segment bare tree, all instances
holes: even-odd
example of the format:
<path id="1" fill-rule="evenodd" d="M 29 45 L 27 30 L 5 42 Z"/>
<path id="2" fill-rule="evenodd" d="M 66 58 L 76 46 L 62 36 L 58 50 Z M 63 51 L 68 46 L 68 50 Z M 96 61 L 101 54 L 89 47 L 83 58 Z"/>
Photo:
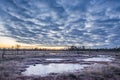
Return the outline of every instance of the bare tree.
<path id="1" fill-rule="evenodd" d="M 17 43 L 16 48 L 17 53 L 15 54 L 18 54 L 20 48 L 20 44 L 19 46 Z"/>
<path id="2" fill-rule="evenodd" d="M 2 59 L 6 58 L 4 57 L 5 55 L 5 51 L 6 51 L 3 47 Z"/>

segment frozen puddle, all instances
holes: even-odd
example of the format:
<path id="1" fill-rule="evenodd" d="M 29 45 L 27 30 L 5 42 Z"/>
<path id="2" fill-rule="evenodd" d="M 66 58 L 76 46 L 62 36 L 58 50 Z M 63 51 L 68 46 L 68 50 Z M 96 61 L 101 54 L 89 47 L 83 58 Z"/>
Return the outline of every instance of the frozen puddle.
<path id="1" fill-rule="evenodd" d="M 99 56 L 88 58 L 81 59 L 79 58 L 75 60 L 80 61 L 90 61 L 103 62 L 110 62 L 114 60 L 115 59 L 111 56 L 103 55 L 97 55 Z"/>
<path id="2" fill-rule="evenodd" d="M 67 72 L 67 73 L 71 72 L 75 72 L 83 69 L 88 66 L 90 66 L 90 64 L 81 64 L 75 63 L 77 64 L 71 63 L 51 63 L 49 64 L 42 64 L 30 65 L 27 69 L 26 67 L 26 71 L 22 72 L 23 75 L 29 76 L 33 75 L 44 76 L 54 73 L 63 73 Z M 114 60 L 114 58 L 110 56 L 103 55 L 99 55 L 95 57 L 87 58 L 87 57 L 83 59 L 84 58 L 77 58 L 76 56 L 76 60 L 79 61 L 83 61 L 90 62 L 88 61 L 103 62 L 110 62 Z M 52 61 L 67 60 L 63 58 L 48 58 L 44 60 Z M 74 63 L 74 60 L 73 61 Z"/>
<path id="3" fill-rule="evenodd" d="M 23 75 L 31 76 L 32 75 L 36 75 L 45 76 L 50 74 L 51 73 L 57 73 L 70 72 L 75 72 L 75 71 L 83 69 L 83 68 L 88 66 L 90 65 L 87 65 L 83 64 L 85 65 L 81 64 L 83 65 L 79 64 L 74 64 L 70 63 L 68 64 L 62 63 L 60 64 L 52 63 L 50 64 L 45 65 L 43 64 L 36 64 L 36 66 L 31 65 L 27 68 L 25 72 L 22 72 Z"/>
<path id="4" fill-rule="evenodd" d="M 50 61 L 55 61 L 53 60 L 57 61 L 64 60 L 66 59 L 58 58 L 49 58 L 45 60 Z"/>
<path id="5" fill-rule="evenodd" d="M 102 62 L 100 61 L 105 62 L 103 61 L 108 62 L 115 60 L 113 59 L 115 58 L 109 57 L 93 57 L 91 58 L 83 59 L 83 61 L 97 61 Z"/>

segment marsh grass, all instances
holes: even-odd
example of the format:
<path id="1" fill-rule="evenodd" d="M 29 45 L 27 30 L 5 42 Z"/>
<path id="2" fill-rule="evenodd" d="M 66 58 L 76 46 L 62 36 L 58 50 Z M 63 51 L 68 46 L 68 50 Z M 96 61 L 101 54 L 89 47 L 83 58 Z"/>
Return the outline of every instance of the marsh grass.
<path id="1" fill-rule="evenodd" d="M 0 61 L 0 80 L 120 80 L 120 65 L 118 64 L 119 62 L 115 64 L 110 64 L 112 63 L 105 65 L 94 65 L 90 67 L 85 69 L 83 72 L 75 73 L 70 73 L 64 74 L 66 73 L 62 74 L 50 75 L 44 77 L 36 76 L 24 76 L 19 74 L 18 69 L 21 68 L 22 64 L 18 59 L 20 58 L 20 59 L 31 57 L 41 57 L 44 55 L 39 53 L 41 52 L 34 52 L 34 54 L 31 53 L 33 52 L 25 51 L 27 52 L 23 54 L 23 53 L 19 51 L 19 53 L 17 53 L 22 55 L 18 55 L 14 56 L 14 53 L 11 52 L 6 52 L 6 55 L 4 57 L 8 60 Z M 69 55 L 62 55 L 58 54 L 57 56 L 62 56 L 60 57 L 67 56 Z M 48 56 L 50 57 L 52 55 L 46 55 L 43 57 Z M 98 52 L 94 52 L 96 53 L 92 53 L 94 54 L 98 54 Z M 80 57 L 82 55 L 80 54 L 79 54 Z M 42 52 L 40 53 L 44 53 L 46 52 Z M 119 55 L 116 56 L 119 57 Z M 62 51 L 61 53 L 63 53 Z M 9 55 L 7 54 L 9 53 Z M 111 54 L 113 54 L 112 52 Z M 78 56 L 78 54 L 76 55 Z"/>
<path id="2" fill-rule="evenodd" d="M 66 73 L 62 74 L 55 75 L 49 76 L 51 75 L 43 77 L 38 76 L 40 77 L 31 76 L 31 77 L 19 75 L 15 73 L 16 69 L 17 66 L 18 68 L 17 62 L 11 61 L 9 62 L 5 62 L 7 63 L 0 64 L 0 80 L 119 80 L 120 78 L 120 68 L 119 66 L 114 64 L 110 65 L 107 65 L 100 68 L 102 69 L 98 68 L 101 70 L 95 70 L 92 68 L 87 69 L 85 70 L 81 73 L 72 73 L 64 74 Z"/>

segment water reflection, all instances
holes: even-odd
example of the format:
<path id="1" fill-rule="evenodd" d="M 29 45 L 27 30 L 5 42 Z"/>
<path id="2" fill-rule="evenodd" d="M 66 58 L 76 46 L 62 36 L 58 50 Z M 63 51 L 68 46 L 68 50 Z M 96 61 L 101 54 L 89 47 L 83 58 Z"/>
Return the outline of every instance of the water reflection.
<path id="1" fill-rule="evenodd" d="M 45 65 L 43 64 L 37 64 L 36 66 L 30 65 L 30 67 L 26 69 L 26 71 L 21 74 L 29 76 L 32 75 L 39 75 L 43 76 L 47 75 L 51 73 L 57 73 L 70 72 L 75 72 L 73 71 L 84 69 L 82 68 L 89 66 L 87 65 L 83 64 L 85 65 L 75 64 L 70 63 L 68 64 L 62 63 L 60 64 L 52 63 L 50 64 Z"/>
<path id="2" fill-rule="evenodd" d="M 97 61 L 102 62 L 100 61 L 105 62 L 103 61 L 108 62 L 109 62 L 115 59 L 111 57 L 91 57 L 93 58 L 82 59 L 85 61 Z"/>
<path id="3" fill-rule="evenodd" d="M 88 58 L 87 57 L 85 58 L 80 57 L 82 58 L 79 57 L 77 58 L 78 57 L 74 58 L 46 58 L 45 60 L 48 62 L 55 61 L 59 61 L 64 60 L 62 61 L 69 60 L 73 62 L 71 63 L 57 63 L 43 64 L 45 63 L 41 64 L 31 65 L 27 68 L 26 67 L 26 71 L 21 73 L 24 75 L 30 76 L 33 75 L 38 75 L 45 76 L 51 73 L 56 73 L 71 72 L 75 72 L 73 71 L 84 69 L 82 68 L 86 67 L 90 65 L 82 64 L 77 64 L 79 63 L 74 64 L 75 61 L 81 62 L 82 61 L 88 62 L 89 64 L 89 61 L 104 62 L 110 62 L 114 60 L 114 58 L 109 56 L 102 55 L 98 55 L 99 56 Z"/>
<path id="4" fill-rule="evenodd" d="M 54 61 L 60 60 L 64 60 L 66 59 L 58 58 L 48 58 L 45 60 L 51 61 L 56 60 Z"/>

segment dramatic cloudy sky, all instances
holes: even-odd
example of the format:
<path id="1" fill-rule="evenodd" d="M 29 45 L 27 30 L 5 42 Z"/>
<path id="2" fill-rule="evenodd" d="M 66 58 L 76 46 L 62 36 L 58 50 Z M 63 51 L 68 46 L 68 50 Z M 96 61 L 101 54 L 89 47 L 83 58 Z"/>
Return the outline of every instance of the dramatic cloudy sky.
<path id="1" fill-rule="evenodd" d="M 0 0 L 0 37 L 8 37 L 14 39 L 18 42 L 23 43 L 32 44 L 53 45 L 61 46 L 70 45 L 75 45 L 79 46 L 79 45 L 103 47 L 112 47 L 119 46 L 120 44 L 120 0 Z"/>

